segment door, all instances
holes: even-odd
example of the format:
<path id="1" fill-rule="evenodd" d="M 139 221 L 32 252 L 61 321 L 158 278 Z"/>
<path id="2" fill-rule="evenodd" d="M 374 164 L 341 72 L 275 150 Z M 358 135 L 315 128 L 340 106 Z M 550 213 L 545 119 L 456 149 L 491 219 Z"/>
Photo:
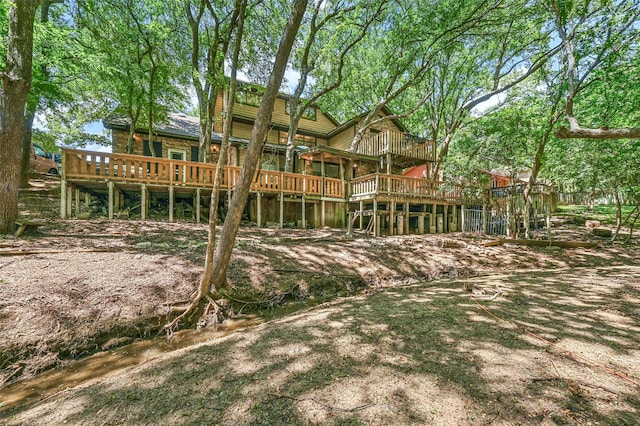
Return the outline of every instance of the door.
<path id="1" fill-rule="evenodd" d="M 181 181 L 186 181 L 186 164 L 174 164 L 174 179 L 177 181 L 183 180 Z M 186 151 L 180 150 L 176 150 L 168 149 L 168 159 L 173 160 L 186 161 Z"/>

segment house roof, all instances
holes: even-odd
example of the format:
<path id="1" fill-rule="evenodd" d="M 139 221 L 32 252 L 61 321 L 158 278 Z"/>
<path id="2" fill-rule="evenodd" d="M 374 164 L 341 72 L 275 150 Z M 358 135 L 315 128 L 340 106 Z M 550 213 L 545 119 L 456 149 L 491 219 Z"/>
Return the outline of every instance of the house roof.
<path id="1" fill-rule="evenodd" d="M 193 140 L 198 140 L 200 135 L 199 118 L 181 113 L 169 113 L 165 121 L 155 124 L 155 135 L 164 136 L 176 137 Z M 366 116 L 366 113 L 357 116 L 340 125 L 329 115 L 323 112 L 337 127 L 327 134 L 323 134 L 311 131 L 300 131 L 301 134 L 312 136 L 329 138 L 356 124 Z M 117 114 L 113 114 L 103 119 L 104 126 L 109 129 L 128 130 L 130 125 L 130 121 L 127 117 Z M 392 121 L 403 133 L 408 131 L 400 121 L 393 119 Z M 217 141 L 222 141 L 222 133 L 212 132 L 212 140 Z M 234 119 L 238 119 L 241 123 L 251 121 L 251 118 L 234 115 Z M 147 133 L 147 128 L 140 126 L 135 129 L 142 133 Z M 230 137 L 231 142 L 241 142 L 245 139 Z M 384 107 L 381 111 L 386 115 L 392 114 L 388 108 Z M 290 96 L 282 93 L 278 96 L 287 100 Z M 282 131 L 285 127 L 274 125 Z"/>
<path id="2" fill-rule="evenodd" d="M 159 135 L 176 136 L 188 139 L 199 139 L 200 130 L 199 125 L 199 118 L 179 113 L 170 113 L 165 121 L 154 125 L 155 133 Z M 130 125 L 130 120 L 124 116 L 113 114 L 103 120 L 103 123 L 106 128 L 111 129 L 128 130 Z M 220 133 L 215 133 L 211 136 L 215 140 L 222 140 Z M 147 128 L 139 127 L 136 129 L 146 133 Z"/>
<path id="3" fill-rule="evenodd" d="M 356 124 L 366 117 L 369 112 L 365 112 L 351 119 L 340 125 L 330 132 L 328 135 L 329 138 Z M 408 131 L 406 127 L 397 119 L 392 119 L 391 122 L 399 128 L 402 132 L 407 133 Z M 382 108 L 381 112 L 386 115 L 392 115 L 392 113 L 386 106 Z"/>

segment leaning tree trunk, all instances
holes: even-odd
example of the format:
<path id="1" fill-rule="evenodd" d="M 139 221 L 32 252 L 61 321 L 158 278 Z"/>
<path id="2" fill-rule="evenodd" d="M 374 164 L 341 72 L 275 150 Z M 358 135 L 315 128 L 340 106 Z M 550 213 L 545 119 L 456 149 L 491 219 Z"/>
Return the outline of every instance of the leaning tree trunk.
<path id="1" fill-rule="evenodd" d="M 0 234 L 11 233 L 18 215 L 18 202 L 21 156 L 25 125 L 24 118 L 25 106 L 31 83 L 32 71 L 33 29 L 34 17 L 40 1 L 25 0 L 11 3 L 9 18 L 9 28 L 7 42 L 7 53 L 5 70 L 0 75 L 2 82 L 2 91 L 0 95 Z"/>
<path id="2" fill-rule="evenodd" d="M 213 254 L 213 258 L 209 257 L 212 249 L 211 245 L 215 243 L 215 230 L 211 231 L 215 226 L 210 215 L 210 228 L 205 269 L 198 289 L 190 306 L 178 317 L 165 327 L 170 330 L 180 319 L 199 309 L 201 299 L 209 297 L 210 290 L 212 285 L 218 293 L 224 295 L 223 290 L 226 286 L 226 273 L 240 222 L 251 184 L 260 160 L 265 139 L 269 129 L 270 121 L 274 106 L 286 67 L 290 52 L 307 5 L 307 0 L 296 0 L 290 17 L 281 40 L 271 75 L 258 111 L 242 169 L 240 173 L 218 243 Z M 229 121 L 225 120 L 225 129 L 228 136 L 232 114 L 228 114 Z M 218 183 L 222 178 L 220 164 L 216 173 Z M 236 50 L 234 54 L 234 62 L 238 62 L 235 54 L 240 53 Z M 233 100 L 229 100 L 229 106 L 233 106 Z M 242 26 L 238 26 L 240 35 Z M 212 212 L 215 207 L 211 206 Z M 236 90 L 233 85 L 231 89 Z"/>
<path id="3" fill-rule="evenodd" d="M 264 95 L 258 110 L 244 162 L 228 211 L 214 256 L 214 268 L 212 272 L 212 283 L 216 290 L 220 291 L 226 284 L 226 273 L 243 211 L 248 197 L 250 187 L 258 165 L 268 130 L 274 106 L 284 74 L 291 49 L 307 6 L 307 0 L 295 0 L 291 14 L 279 45 L 271 75 Z"/>
<path id="4" fill-rule="evenodd" d="M 210 210 L 208 228 L 208 242 L 205 257 L 205 263 L 199 286 L 191 306 L 187 308 L 183 314 L 175 319 L 168 327 L 172 327 L 178 321 L 185 316 L 189 314 L 189 311 L 196 310 L 201 301 L 210 294 L 210 290 L 213 267 L 214 255 L 216 244 L 216 228 L 219 214 L 218 207 L 220 196 L 220 190 L 224 172 L 224 168 L 228 161 L 227 155 L 230 142 L 230 135 L 233 118 L 233 111 L 235 102 L 237 87 L 237 71 L 240 51 L 243 34 L 246 5 L 246 1 L 240 1 L 240 7 L 239 20 L 231 66 L 231 71 L 229 89 L 226 105 L 226 112 L 223 124 L 223 135 L 219 158 L 216 167 L 210 201 Z"/>

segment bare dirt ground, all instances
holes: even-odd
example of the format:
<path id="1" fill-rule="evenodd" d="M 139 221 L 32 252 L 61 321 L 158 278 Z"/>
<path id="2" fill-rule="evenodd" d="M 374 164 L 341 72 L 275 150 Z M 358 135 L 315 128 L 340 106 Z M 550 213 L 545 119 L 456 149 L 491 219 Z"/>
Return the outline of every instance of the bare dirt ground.
<path id="1" fill-rule="evenodd" d="M 240 315 L 288 303 L 290 313 L 284 316 L 282 308 L 266 311 L 271 321 L 219 338 L 154 356 L 142 351 L 146 358 L 123 369 L 101 359 L 81 381 L 17 406 L 8 403 L 16 394 L 16 381 L 29 379 L 48 367 L 67 377 L 75 359 L 105 349 L 115 358 L 128 356 L 114 348 L 155 334 L 165 323 L 171 302 L 188 297 L 197 283 L 205 250 L 206 226 L 200 224 L 148 222 L 129 220 L 57 221 L 57 195 L 48 183 L 34 182 L 34 190 L 22 195 L 22 212 L 49 220 L 33 237 L 0 239 L 0 384 L 0 419 L 11 424 L 217 424 L 540 424 L 636 424 L 640 415 L 640 248 L 636 239 L 623 246 L 604 242 L 596 249 L 566 249 L 513 246 L 483 247 L 488 238 L 459 234 L 372 238 L 357 234 L 352 240 L 337 230 L 302 231 L 243 228 L 239 236 L 228 277 L 239 296 L 230 309 Z M 555 239 L 594 240 L 583 228 L 565 225 L 553 229 Z M 319 305 L 300 309 L 303 303 Z"/>

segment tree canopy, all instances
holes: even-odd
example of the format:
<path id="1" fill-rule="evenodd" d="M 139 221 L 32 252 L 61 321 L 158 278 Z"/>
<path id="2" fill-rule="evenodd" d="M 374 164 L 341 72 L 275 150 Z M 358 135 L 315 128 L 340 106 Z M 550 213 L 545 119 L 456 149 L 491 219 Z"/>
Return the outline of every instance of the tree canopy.
<path id="1" fill-rule="evenodd" d="M 289 81 L 278 88 L 289 93 L 291 101 L 290 145 L 294 144 L 297 122 L 308 106 L 315 103 L 342 122 L 358 116 L 361 122 L 350 146 L 354 151 L 371 125 L 399 118 L 412 133 L 435 140 L 439 151 L 432 178 L 439 178 L 443 167 L 447 174 L 471 175 L 483 169 L 528 168 L 560 184 L 577 185 L 577 176 L 589 172 L 595 154 L 619 147 L 618 164 L 633 160 L 640 128 L 639 0 L 570 1 L 474 0 L 463 2 L 432 0 L 319 0 L 306 7 L 287 61 Z M 201 159 L 206 161 L 216 117 L 216 92 L 227 87 L 234 42 L 240 20 L 244 23 L 244 35 L 238 49 L 237 70 L 253 82 L 267 87 L 283 32 L 289 23 L 292 1 L 280 0 L 248 1 L 240 17 L 242 1 L 190 0 L 29 1 L 43 13 L 30 24 L 35 46 L 27 64 L 33 75 L 25 111 L 47 126 L 35 135 L 51 144 L 85 141 L 84 124 L 111 114 L 124 114 L 135 127 L 146 126 L 152 139 L 154 125 L 170 112 L 195 111 L 201 119 Z M 12 54 L 11 17 L 17 3 L 5 1 L 0 2 L 0 64 L 7 83 L 10 79 Z M 615 188 L 626 188 L 629 176 L 617 179 Z"/>

